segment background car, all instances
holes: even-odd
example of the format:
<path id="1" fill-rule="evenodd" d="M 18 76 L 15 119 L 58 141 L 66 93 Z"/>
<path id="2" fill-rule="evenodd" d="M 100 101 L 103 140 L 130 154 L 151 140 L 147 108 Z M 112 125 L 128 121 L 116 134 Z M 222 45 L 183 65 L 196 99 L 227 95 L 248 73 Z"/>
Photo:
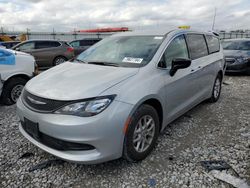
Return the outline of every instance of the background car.
<path id="1" fill-rule="evenodd" d="M 78 55 L 87 49 L 91 46 L 100 41 L 101 40 L 103 39 L 100 38 L 86 38 L 84 39 L 71 41 L 69 44 L 74 48 L 75 55 Z"/>
<path id="2" fill-rule="evenodd" d="M 224 40 L 222 43 L 224 51 L 226 63 L 227 63 L 227 67 L 226 72 L 229 73 L 245 73 L 250 74 L 250 39 L 232 39 L 228 40 Z"/>
<path id="3" fill-rule="evenodd" d="M 20 41 L 10 41 L 8 42 L 0 42 L 0 45 L 5 47 L 5 48 L 9 49 L 16 45 L 20 43 Z"/>
<path id="4" fill-rule="evenodd" d="M 26 83 L 29 79 L 35 75 L 36 70 L 36 66 L 35 62 L 34 57 L 28 54 L 20 52 L 16 52 L 12 50 L 4 49 L 0 49 L 0 99 L 1 103 L 8 105 L 15 103 L 21 94 L 23 88 Z"/>
<path id="5" fill-rule="evenodd" d="M 67 43 L 62 41 L 50 40 L 31 40 L 20 43 L 12 48 L 12 49 L 28 53 L 34 56 L 37 64 L 40 69 L 46 68 L 60 64 L 74 57 L 74 49 Z"/>

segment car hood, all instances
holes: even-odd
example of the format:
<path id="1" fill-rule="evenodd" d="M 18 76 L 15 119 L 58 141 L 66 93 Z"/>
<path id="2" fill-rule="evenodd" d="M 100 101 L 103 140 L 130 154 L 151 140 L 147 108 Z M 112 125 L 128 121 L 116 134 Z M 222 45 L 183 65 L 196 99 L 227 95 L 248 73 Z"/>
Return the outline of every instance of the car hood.
<path id="1" fill-rule="evenodd" d="M 224 50 L 224 53 L 225 57 L 250 57 L 250 51 L 247 51 L 243 50 L 245 51 L 241 50 Z"/>
<path id="2" fill-rule="evenodd" d="M 37 76 L 29 81 L 26 85 L 26 90 L 32 94 L 40 97 L 58 100 L 74 100 L 95 97 L 101 94 L 105 90 L 134 75 L 138 72 L 139 68 L 133 68 L 117 67 L 96 65 L 77 63 L 67 62 L 46 71 Z"/>

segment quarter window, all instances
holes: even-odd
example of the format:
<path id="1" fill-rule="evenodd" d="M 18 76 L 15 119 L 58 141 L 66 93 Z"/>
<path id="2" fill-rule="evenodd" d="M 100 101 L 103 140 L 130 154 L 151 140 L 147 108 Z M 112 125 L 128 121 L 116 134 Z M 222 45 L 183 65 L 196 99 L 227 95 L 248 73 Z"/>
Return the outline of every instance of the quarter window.
<path id="1" fill-rule="evenodd" d="M 201 34 L 188 34 L 186 38 L 187 39 L 187 43 L 189 48 L 191 59 L 195 59 L 200 58 L 209 54 L 208 53 L 206 42 L 204 36 Z"/>
<path id="2" fill-rule="evenodd" d="M 80 41 L 74 41 L 69 44 L 73 47 L 79 47 L 80 45 Z"/>
<path id="3" fill-rule="evenodd" d="M 220 46 L 219 39 L 211 35 L 206 35 L 207 44 L 208 46 L 209 54 L 217 52 L 220 50 Z"/>
<path id="4" fill-rule="evenodd" d="M 176 58 L 183 58 L 188 59 L 189 57 L 187 48 L 185 39 L 183 35 L 181 35 L 172 40 L 170 44 L 168 46 L 166 50 L 163 55 L 159 64 L 160 67 L 165 68 L 170 68 L 172 64 L 172 60 Z"/>

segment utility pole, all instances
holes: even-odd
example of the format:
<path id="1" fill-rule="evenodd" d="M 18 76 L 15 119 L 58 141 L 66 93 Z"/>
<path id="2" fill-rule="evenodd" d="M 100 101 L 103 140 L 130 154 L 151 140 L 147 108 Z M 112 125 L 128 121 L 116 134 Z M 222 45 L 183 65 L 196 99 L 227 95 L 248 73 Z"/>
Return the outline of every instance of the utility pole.
<path id="1" fill-rule="evenodd" d="M 4 30 L 2 26 L 1 29 L 1 34 L 4 35 Z"/>
<path id="2" fill-rule="evenodd" d="M 217 10 L 216 6 L 215 8 L 214 17 L 213 18 L 212 31 L 214 30 L 215 22 Z"/>

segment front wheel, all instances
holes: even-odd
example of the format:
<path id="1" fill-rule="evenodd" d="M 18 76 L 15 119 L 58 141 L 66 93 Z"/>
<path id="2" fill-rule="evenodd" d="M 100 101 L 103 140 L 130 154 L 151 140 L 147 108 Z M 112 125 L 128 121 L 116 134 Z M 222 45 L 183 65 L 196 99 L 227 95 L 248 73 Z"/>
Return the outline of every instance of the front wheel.
<path id="1" fill-rule="evenodd" d="M 131 121 L 129 125 L 125 136 L 123 152 L 123 156 L 126 160 L 134 162 L 142 160 L 146 158 L 150 153 L 153 149 L 156 144 L 157 139 L 159 134 L 159 118 L 157 112 L 152 106 L 148 105 L 141 105 L 136 111 L 132 117 Z"/>
<path id="2" fill-rule="evenodd" d="M 28 80 L 26 80 L 22 78 L 16 77 L 17 78 L 12 78 L 5 83 L 2 93 L 1 98 L 2 103 L 7 105 L 11 105 L 17 102 L 18 98 L 19 98 L 24 87 L 27 81 Z"/>
<path id="3" fill-rule="evenodd" d="M 209 102 L 217 102 L 219 98 L 221 93 L 222 77 L 220 74 L 218 74 L 215 80 L 213 87 L 213 89 L 211 97 L 209 98 Z"/>

